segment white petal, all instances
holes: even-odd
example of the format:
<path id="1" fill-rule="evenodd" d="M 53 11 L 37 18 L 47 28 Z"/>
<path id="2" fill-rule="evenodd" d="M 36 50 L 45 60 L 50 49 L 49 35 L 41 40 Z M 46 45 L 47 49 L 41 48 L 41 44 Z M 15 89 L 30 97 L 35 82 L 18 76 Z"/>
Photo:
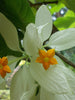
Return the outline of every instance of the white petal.
<path id="1" fill-rule="evenodd" d="M 49 38 L 51 31 L 49 25 L 51 23 L 47 23 L 41 26 L 37 27 L 39 35 L 40 35 L 42 42 L 43 42 Z"/>
<path id="2" fill-rule="evenodd" d="M 65 50 L 71 48 L 75 46 L 75 28 L 70 28 L 72 29 L 68 29 L 61 31 L 59 31 L 53 34 L 50 39 L 48 44 L 49 44 L 50 47 L 55 48 L 55 50 L 60 51 Z"/>
<path id="3" fill-rule="evenodd" d="M 57 56 L 55 54 L 54 59 L 55 57 L 59 65 L 65 66 L 65 65 L 61 59 Z"/>
<path id="4" fill-rule="evenodd" d="M 75 95 L 75 74 L 72 70 L 65 67 L 64 66 L 64 70 L 63 71 L 67 79 L 69 85 L 72 91 L 72 93 L 74 93 Z"/>
<path id="5" fill-rule="evenodd" d="M 55 93 L 61 94 L 59 93 L 67 93 L 71 91 L 68 84 L 65 76 L 62 69 L 63 69 L 63 66 L 58 65 L 56 66 L 52 66 L 46 71 L 41 64 L 36 63 L 32 62 L 30 66 L 30 70 L 33 77 L 40 85 L 52 93 L 56 94 Z"/>
<path id="6" fill-rule="evenodd" d="M 49 92 L 42 88 L 41 87 L 40 94 L 40 100 L 75 100 L 75 95 L 74 95 L 68 94 L 70 95 L 64 94 L 59 95 L 57 94 L 53 94 Z"/>
<path id="7" fill-rule="evenodd" d="M 48 39 L 51 33 L 52 29 L 52 18 L 50 12 L 46 6 L 44 5 L 42 5 L 39 9 L 36 14 L 35 24 L 37 27 L 47 24 L 43 29 L 41 33 L 41 37 L 43 40 L 44 41 Z"/>
<path id="8" fill-rule="evenodd" d="M 55 57 L 57 60 L 58 64 L 59 64 L 63 65 L 63 69 L 62 70 L 65 75 L 66 78 L 71 89 L 72 93 L 75 93 L 75 73 L 70 69 L 66 67 L 65 66 L 61 59 L 59 57 L 55 56 Z"/>
<path id="9" fill-rule="evenodd" d="M 37 85 L 35 84 L 31 89 L 23 94 L 20 100 L 35 100 L 35 97 Z"/>
<path id="10" fill-rule="evenodd" d="M 0 14 L 0 33 L 3 37 L 7 45 L 10 49 L 18 51 L 19 50 L 20 51 L 18 38 L 17 31 L 14 25 L 1 13 Z"/>
<path id="11" fill-rule="evenodd" d="M 27 54 L 32 56 L 33 55 L 38 52 L 38 49 L 41 48 L 41 44 L 42 46 L 41 41 L 41 40 L 39 36 L 38 32 L 34 24 L 29 24 L 26 28 L 26 32 L 24 38 L 24 47 Z"/>
<path id="12" fill-rule="evenodd" d="M 20 69 L 15 75 L 12 80 L 11 86 L 10 97 L 11 95 L 11 100 L 20 100 L 21 96 L 22 98 L 23 93 L 27 92 L 28 91 L 34 86 L 35 82 L 32 77 L 29 70 L 26 66 L 26 65 L 22 68 L 20 68 Z"/>

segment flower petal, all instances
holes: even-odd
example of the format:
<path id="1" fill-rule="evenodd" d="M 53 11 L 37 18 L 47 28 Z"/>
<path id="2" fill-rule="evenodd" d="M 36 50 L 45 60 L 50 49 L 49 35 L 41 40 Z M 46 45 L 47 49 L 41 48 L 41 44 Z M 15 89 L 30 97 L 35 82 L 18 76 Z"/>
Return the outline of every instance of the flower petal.
<path id="1" fill-rule="evenodd" d="M 60 94 L 62 95 L 57 94 L 53 94 L 47 91 L 43 88 L 41 88 L 40 91 L 40 100 L 75 100 L 75 95 L 74 95 L 68 94 L 70 95 L 64 94 Z"/>
<path id="2" fill-rule="evenodd" d="M 48 69 L 50 66 L 51 65 L 47 62 L 44 62 L 43 65 L 44 69 L 47 70 L 48 70 Z"/>
<path id="3" fill-rule="evenodd" d="M 8 73 L 12 72 L 11 71 L 10 67 L 7 65 L 3 67 L 3 70 Z"/>
<path id="4" fill-rule="evenodd" d="M 8 64 L 8 60 L 7 57 L 2 57 L 1 62 L 2 65 L 4 66 Z"/>
<path id="5" fill-rule="evenodd" d="M 40 57 L 46 57 L 47 53 L 46 55 L 46 51 L 42 50 L 39 50 L 39 53 Z"/>
<path id="6" fill-rule="evenodd" d="M 57 62 L 56 58 L 51 58 L 49 62 L 51 62 L 49 63 L 53 65 L 58 63 Z"/>
<path id="7" fill-rule="evenodd" d="M 7 73 L 6 77 L 5 75 L 5 81 L 0 75 L 0 89 L 3 88 L 4 89 L 2 85 L 1 87 L 1 84 L 5 83 L 6 79 L 9 77 L 11 77 L 9 76 L 13 73 Z M 10 65 L 9 65 L 12 72 L 13 72 L 14 69 L 16 65 L 17 61 L 16 62 Z M 16 57 L 12 56 L 8 56 L 7 59 L 8 57 L 8 62 L 9 62 L 14 59 L 16 59 Z M 5 87 L 5 89 L 6 89 L 6 88 Z"/>
<path id="8" fill-rule="evenodd" d="M 44 5 L 42 5 L 39 9 L 36 14 L 35 25 L 38 27 L 42 27 L 40 26 L 44 25 L 46 26 L 42 28 L 44 29 L 41 30 L 41 35 L 40 35 L 43 41 L 44 41 L 49 38 L 50 35 L 52 30 L 52 18 L 50 12 L 46 6 Z"/>
<path id="9" fill-rule="evenodd" d="M 11 91 L 10 92 L 11 100 L 20 100 L 20 99 L 24 93 L 30 90 L 31 90 L 31 89 L 35 84 L 35 82 L 30 73 L 29 69 L 26 65 L 21 68 L 20 69 L 14 76 L 11 83 Z M 14 89 L 14 87 L 15 87 L 15 88 Z M 18 91 L 17 92 L 17 90 L 18 90 Z"/>
<path id="10" fill-rule="evenodd" d="M 75 94 L 75 74 L 71 69 L 64 67 L 63 71 L 67 79 L 69 85 L 71 89 L 73 94 Z"/>
<path id="11" fill-rule="evenodd" d="M 56 60 L 57 58 L 58 64 L 59 64 L 63 65 L 63 69 L 62 70 L 65 75 L 65 76 L 70 87 L 73 94 L 75 94 L 75 73 L 70 69 L 66 67 L 65 66 L 64 64 L 59 57 L 55 56 Z"/>
<path id="12" fill-rule="evenodd" d="M 55 55 L 55 49 L 49 49 L 47 52 L 47 56 L 51 58 Z"/>
<path id="13" fill-rule="evenodd" d="M 37 57 L 36 62 L 41 63 L 43 63 L 43 61 L 41 57 Z"/>
<path id="14" fill-rule="evenodd" d="M 2 70 L 1 72 L 0 70 L 0 73 L 3 79 L 6 75 L 6 72 Z"/>
<path id="15" fill-rule="evenodd" d="M 64 62 L 57 56 L 55 54 L 54 58 L 55 57 L 59 65 L 65 66 Z"/>
<path id="16" fill-rule="evenodd" d="M 34 24 L 29 24 L 26 28 L 26 32 L 24 38 L 24 47 L 27 54 L 33 56 L 31 55 L 35 55 L 35 53 L 38 53 L 38 49 L 41 48 L 41 44 L 42 46 L 41 41 L 41 40 L 38 33 L 36 28 Z"/>
<path id="17" fill-rule="evenodd" d="M 75 28 L 70 28 L 72 29 L 68 29 L 61 31 L 59 31 L 52 35 L 50 39 L 48 44 L 49 44 L 50 47 L 55 48 L 55 50 L 60 51 L 65 50 L 71 48 L 75 46 Z"/>
<path id="18" fill-rule="evenodd" d="M 37 85 L 35 84 L 30 90 L 24 93 L 23 94 L 21 98 L 21 100 L 35 100 L 35 97 Z"/>
<path id="19" fill-rule="evenodd" d="M 0 33 L 3 37 L 7 45 L 10 49 L 17 50 L 18 51 L 19 50 L 20 52 L 19 43 L 16 27 L 15 29 L 15 26 L 1 13 L 0 14 Z"/>
<path id="20" fill-rule="evenodd" d="M 57 66 L 53 66 L 53 64 L 47 71 L 45 70 L 44 69 L 42 65 L 37 63 L 32 62 L 30 66 L 30 70 L 33 77 L 40 85 L 52 93 L 60 93 L 58 94 L 62 93 L 66 93 L 70 92 L 70 89 L 65 76 L 62 70 L 63 68 L 64 67 L 57 64 Z"/>

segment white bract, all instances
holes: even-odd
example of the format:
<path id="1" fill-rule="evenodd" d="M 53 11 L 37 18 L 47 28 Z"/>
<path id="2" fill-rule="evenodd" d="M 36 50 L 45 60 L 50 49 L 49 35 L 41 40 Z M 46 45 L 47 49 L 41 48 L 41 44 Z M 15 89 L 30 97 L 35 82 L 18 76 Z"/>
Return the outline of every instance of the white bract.
<path id="1" fill-rule="evenodd" d="M 26 53 L 32 57 L 32 60 L 30 66 L 30 71 L 34 79 L 43 87 L 49 91 L 53 93 L 66 93 L 70 91 L 71 91 L 71 89 L 68 82 L 67 81 L 67 80 L 64 73 L 63 72 L 63 67 L 64 69 L 63 65 L 60 65 L 58 60 L 58 64 L 56 65 L 52 65 L 46 72 L 43 68 L 42 65 L 35 62 L 36 59 L 39 54 L 38 55 L 38 50 L 42 48 L 43 44 L 44 41 L 48 39 L 51 33 L 52 29 L 52 19 L 50 13 L 47 8 L 47 7 L 43 5 L 44 6 L 41 6 L 39 10 L 38 10 L 36 15 L 35 24 L 29 24 L 26 29 L 26 31 L 24 39 L 24 46 Z M 60 31 L 52 35 L 51 35 L 48 45 L 56 50 L 61 51 L 59 50 L 64 50 L 72 47 L 75 46 L 75 28 L 71 28 L 73 29 L 69 29 L 62 31 Z"/>
<path id="2" fill-rule="evenodd" d="M 0 14 L 0 33 L 3 37 L 7 45 L 10 49 L 14 50 L 18 51 L 16 50 L 20 51 L 18 38 L 17 31 L 14 25 L 1 13 Z"/>
<path id="3" fill-rule="evenodd" d="M 27 26 L 24 38 L 24 48 L 26 52 L 31 58 L 31 62 L 29 66 L 30 67 L 26 67 L 26 64 L 21 70 L 17 72 L 12 81 L 11 90 L 11 100 L 46 100 L 56 100 L 60 99 L 65 100 L 73 100 L 75 91 L 75 75 L 72 71 L 68 70 L 60 59 L 56 56 L 54 57 L 57 59 L 58 63 L 57 65 L 51 65 L 49 69 L 46 71 L 40 63 L 36 63 L 35 61 L 38 56 L 39 56 L 38 51 L 38 50 L 42 48 L 43 44 L 43 42 L 49 38 L 50 37 L 48 44 L 51 48 L 55 48 L 55 50 L 60 51 L 68 49 L 75 46 L 75 28 L 68 29 L 54 33 L 55 34 L 51 35 L 52 29 L 52 20 L 51 15 L 49 11 L 45 5 L 42 5 L 39 9 L 36 14 L 35 23 L 35 24 L 32 23 Z M 40 87 L 40 97 L 38 98 L 36 98 L 35 93 L 36 95 L 36 90 L 38 86 L 39 83 Z M 6 41 L 8 41 L 5 38 L 4 36 L 5 42 Z M 66 99 L 64 96 L 65 93 Z M 8 46 L 10 47 L 10 43 Z M 9 43 L 7 42 L 6 42 L 7 44 Z M 37 82 L 38 84 L 35 83 Z M 5 35 L 1 35 L 3 36 Z M 58 99 L 55 99 L 56 98 Z"/>

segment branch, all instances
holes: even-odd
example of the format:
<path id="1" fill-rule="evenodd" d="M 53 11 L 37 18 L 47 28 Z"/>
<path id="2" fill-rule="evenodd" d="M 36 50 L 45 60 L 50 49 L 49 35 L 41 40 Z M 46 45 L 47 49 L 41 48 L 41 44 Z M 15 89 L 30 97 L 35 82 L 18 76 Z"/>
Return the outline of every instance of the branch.
<path id="1" fill-rule="evenodd" d="M 66 63 L 70 65 L 74 68 L 75 68 L 75 64 L 70 61 L 65 57 L 61 54 L 57 52 L 55 52 L 55 56 L 56 55 L 60 58 Z M 49 47 L 45 47 L 46 50 L 52 49 Z"/>
<path id="2" fill-rule="evenodd" d="M 75 64 L 70 61 L 61 54 L 57 52 L 54 53 L 59 57 L 65 62 L 70 65 L 74 68 L 75 68 Z"/>
<path id="3" fill-rule="evenodd" d="M 39 2 L 34 4 L 29 1 L 28 1 L 31 7 L 32 6 L 39 6 L 43 4 L 47 5 L 45 4 L 56 3 L 57 5 L 58 1 L 54 1 L 48 2 Z"/>

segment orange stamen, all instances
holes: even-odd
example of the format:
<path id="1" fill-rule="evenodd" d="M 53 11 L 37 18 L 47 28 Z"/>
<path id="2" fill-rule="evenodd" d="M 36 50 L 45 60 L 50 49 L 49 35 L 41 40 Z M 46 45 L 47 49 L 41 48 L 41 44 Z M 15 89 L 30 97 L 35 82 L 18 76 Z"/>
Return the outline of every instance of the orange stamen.
<path id="1" fill-rule="evenodd" d="M 57 64 L 57 61 L 54 57 L 55 53 L 55 49 L 51 49 L 47 51 L 47 52 L 43 50 L 39 50 L 39 57 L 37 57 L 36 62 L 38 63 L 42 63 L 45 70 L 46 70 L 51 66 L 49 65 L 53 65 Z"/>
<path id="2" fill-rule="evenodd" d="M 2 77 L 3 79 L 6 75 L 6 73 L 10 73 L 11 71 L 9 66 L 7 65 L 8 63 L 7 57 L 3 57 L 1 58 L 0 59 L 0 74 Z"/>

